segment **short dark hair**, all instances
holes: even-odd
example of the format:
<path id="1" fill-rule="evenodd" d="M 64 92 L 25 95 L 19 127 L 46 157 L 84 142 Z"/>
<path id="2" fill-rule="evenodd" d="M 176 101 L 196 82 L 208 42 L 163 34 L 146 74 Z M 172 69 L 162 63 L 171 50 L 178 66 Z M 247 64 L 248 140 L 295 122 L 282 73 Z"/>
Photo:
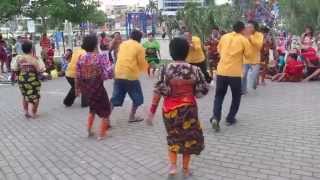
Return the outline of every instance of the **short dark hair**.
<path id="1" fill-rule="evenodd" d="M 215 25 L 211 28 L 214 30 L 218 30 L 219 32 L 219 27 L 216 25 Z"/>
<path id="2" fill-rule="evenodd" d="M 267 26 L 263 26 L 262 28 L 261 26 L 261 32 L 265 33 L 269 33 L 270 31 L 270 30 Z"/>
<path id="3" fill-rule="evenodd" d="M 153 32 L 149 32 L 147 35 L 147 36 L 151 36 L 154 37 L 154 33 Z"/>
<path id="4" fill-rule="evenodd" d="M 245 24 L 243 22 L 239 21 L 237 21 L 233 26 L 233 32 L 234 30 L 237 34 L 238 33 L 242 32 L 245 28 Z"/>
<path id="5" fill-rule="evenodd" d="M 72 53 L 73 53 L 72 49 L 68 49 L 65 51 L 68 51 Z"/>
<path id="6" fill-rule="evenodd" d="M 105 51 L 109 49 L 108 46 L 109 45 L 101 44 L 100 45 L 100 49 L 103 51 Z"/>
<path id="7" fill-rule="evenodd" d="M 105 38 L 106 37 L 106 33 L 104 32 L 103 32 L 100 34 L 101 38 Z"/>
<path id="8" fill-rule="evenodd" d="M 26 54 L 30 54 L 32 52 L 33 46 L 32 42 L 28 40 L 25 40 L 22 44 L 22 51 Z"/>
<path id="9" fill-rule="evenodd" d="M 97 35 L 91 34 L 86 36 L 85 36 L 83 40 L 82 47 L 81 45 L 82 49 L 83 49 L 88 52 L 92 52 L 97 48 L 98 40 L 96 36 Z"/>
<path id="10" fill-rule="evenodd" d="M 130 35 L 130 38 L 138 42 L 142 42 L 141 41 L 143 35 L 141 31 L 137 30 L 133 30 Z"/>
<path id="11" fill-rule="evenodd" d="M 170 54 L 173 60 L 185 60 L 188 54 L 189 50 L 189 44 L 187 40 L 183 38 L 173 38 L 175 39 L 171 40 L 170 45 L 169 43 Z"/>
<path id="12" fill-rule="evenodd" d="M 249 23 L 247 24 L 252 24 L 254 27 L 255 31 L 259 31 L 259 24 L 255 21 L 251 20 L 247 22 Z"/>

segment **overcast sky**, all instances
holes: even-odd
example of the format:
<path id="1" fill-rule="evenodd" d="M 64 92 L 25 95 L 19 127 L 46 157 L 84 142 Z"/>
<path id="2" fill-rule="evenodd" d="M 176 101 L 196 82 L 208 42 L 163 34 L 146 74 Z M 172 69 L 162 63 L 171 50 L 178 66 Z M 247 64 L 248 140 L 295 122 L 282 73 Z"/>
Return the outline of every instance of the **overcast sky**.
<path id="1" fill-rule="evenodd" d="M 102 0 L 104 4 L 110 3 L 113 4 L 131 4 L 129 5 L 135 4 L 139 2 L 141 5 L 145 5 L 147 4 L 149 0 Z M 216 0 L 217 4 L 227 3 L 226 2 L 228 1 L 226 0 Z"/>

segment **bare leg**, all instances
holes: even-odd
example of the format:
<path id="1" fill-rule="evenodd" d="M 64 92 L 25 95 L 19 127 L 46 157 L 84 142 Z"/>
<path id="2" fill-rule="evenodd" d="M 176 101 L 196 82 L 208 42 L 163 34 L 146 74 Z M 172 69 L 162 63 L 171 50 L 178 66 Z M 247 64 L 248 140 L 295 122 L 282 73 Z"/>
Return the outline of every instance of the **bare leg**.
<path id="1" fill-rule="evenodd" d="M 32 114 L 33 118 L 37 118 L 36 117 L 38 110 L 39 104 L 39 100 L 35 101 L 32 105 Z"/>
<path id="2" fill-rule="evenodd" d="M 316 71 L 309 76 L 303 80 L 303 82 L 307 82 L 314 78 L 318 76 L 320 76 L 320 69 L 317 69 Z"/>
<path id="3" fill-rule="evenodd" d="M 169 151 L 168 154 L 169 160 L 170 162 L 169 175 L 173 175 L 172 176 L 177 174 L 177 156 L 178 156 L 176 152 L 173 152 Z"/>
<path id="4" fill-rule="evenodd" d="M 98 138 L 96 139 L 99 140 L 103 140 L 107 135 L 107 131 L 109 122 L 108 118 L 102 118 L 101 120 L 100 129 L 100 133 Z"/>
<path id="5" fill-rule="evenodd" d="M 284 82 L 284 79 L 286 75 L 286 73 L 282 73 L 278 80 L 278 82 Z"/>
<path id="6" fill-rule="evenodd" d="M 94 122 L 95 116 L 93 113 L 89 113 L 87 121 L 87 125 L 88 137 L 90 137 L 94 135 L 94 133 L 92 131 L 92 127 Z"/>
<path id="7" fill-rule="evenodd" d="M 191 155 L 186 153 L 184 154 L 183 155 L 183 170 L 184 176 L 185 176 L 187 177 L 192 175 L 192 174 L 189 167 L 191 158 Z"/>
<path id="8" fill-rule="evenodd" d="M 25 99 L 24 97 L 22 100 L 23 109 L 25 114 L 26 119 L 27 118 L 31 118 L 30 113 L 29 115 L 28 103 Z"/>
<path id="9" fill-rule="evenodd" d="M 272 77 L 272 81 L 279 81 L 277 80 L 281 77 L 282 73 L 279 73 L 277 74 Z"/>

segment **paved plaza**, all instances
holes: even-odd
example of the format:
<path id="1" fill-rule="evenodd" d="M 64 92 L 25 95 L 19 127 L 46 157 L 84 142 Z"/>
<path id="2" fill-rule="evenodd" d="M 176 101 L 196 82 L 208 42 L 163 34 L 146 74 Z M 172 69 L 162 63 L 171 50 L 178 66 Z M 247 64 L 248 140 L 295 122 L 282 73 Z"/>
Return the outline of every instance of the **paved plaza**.
<path id="1" fill-rule="evenodd" d="M 153 127 L 147 126 L 144 122 L 135 124 L 127 124 L 130 105 L 130 99 L 126 100 L 124 107 L 115 110 L 112 116 L 112 122 L 113 128 L 110 133 L 111 137 L 101 142 L 86 138 L 86 116 L 89 109 L 82 109 L 78 99 L 72 108 L 65 108 L 61 103 L 69 87 L 64 78 L 43 83 L 40 116 L 37 120 L 29 120 L 25 119 L 21 110 L 20 96 L 17 86 L 4 85 L 0 87 L 0 180 L 15 179 L 26 180 L 30 179 L 34 180 L 41 179 L 47 180 L 56 179 L 92 180 L 96 179 L 107 180 L 182 180 L 181 172 L 177 177 L 167 177 L 167 155 L 166 135 L 159 109 Z M 209 95 L 199 101 L 199 113 L 204 128 L 206 148 L 200 156 L 193 158 L 191 166 L 195 174 L 190 180 L 249 180 L 253 179 L 262 180 L 320 180 L 320 85 L 318 81 L 313 83 L 268 83 L 266 87 L 261 87 L 256 91 L 251 91 L 243 100 L 238 118 L 240 122 L 231 128 L 223 125 L 220 133 L 214 133 L 208 122 L 212 110 L 214 93 L 212 89 Z M 142 83 L 145 97 L 145 105 L 141 110 L 140 114 L 146 113 L 151 100 L 153 81 L 143 77 Z M 225 115 L 230 103 L 230 94 L 228 94 L 224 106 Z M 110 96 L 112 92 L 112 80 L 105 84 Z"/>

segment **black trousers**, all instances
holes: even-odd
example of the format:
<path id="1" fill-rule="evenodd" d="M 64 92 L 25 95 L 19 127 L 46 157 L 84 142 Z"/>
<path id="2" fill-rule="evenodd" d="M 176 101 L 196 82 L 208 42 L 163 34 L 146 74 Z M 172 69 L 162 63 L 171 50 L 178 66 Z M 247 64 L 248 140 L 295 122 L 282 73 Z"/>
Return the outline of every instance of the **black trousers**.
<path id="1" fill-rule="evenodd" d="M 208 70 L 207 67 L 207 63 L 208 62 L 204 61 L 200 63 L 189 63 L 195 66 L 199 67 L 204 75 L 207 82 L 208 83 L 210 83 L 212 79 L 209 74 L 207 70 Z"/>
<path id="2" fill-rule="evenodd" d="M 74 78 L 66 77 L 67 80 L 71 87 L 71 88 L 68 93 L 63 102 L 64 105 L 68 107 L 72 106 L 76 98 L 75 89 L 75 80 Z M 82 94 L 81 97 L 81 106 L 83 107 L 87 107 L 88 105 L 87 100 Z"/>
<path id="3" fill-rule="evenodd" d="M 235 121 L 235 117 L 238 111 L 240 106 L 241 96 L 241 77 L 237 77 L 219 76 L 218 74 L 216 82 L 216 91 L 214 103 L 213 115 L 216 120 L 219 121 L 221 120 L 222 105 L 229 86 L 230 86 L 232 93 L 232 101 L 229 113 L 226 119 L 227 121 L 231 123 Z"/>

